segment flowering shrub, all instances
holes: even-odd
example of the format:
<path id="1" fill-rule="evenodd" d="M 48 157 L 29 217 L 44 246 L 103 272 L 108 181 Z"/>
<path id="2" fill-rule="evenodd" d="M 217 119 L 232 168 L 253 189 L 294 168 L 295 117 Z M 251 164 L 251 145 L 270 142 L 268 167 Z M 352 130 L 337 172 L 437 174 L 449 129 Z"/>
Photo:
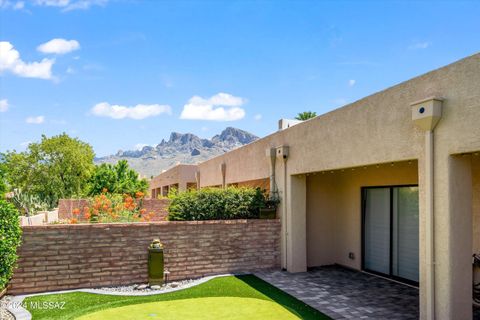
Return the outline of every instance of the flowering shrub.
<path id="1" fill-rule="evenodd" d="M 91 199 L 89 205 L 82 208 L 76 208 L 72 211 L 74 218 L 70 219 L 69 223 L 78 223 L 79 219 L 85 220 L 92 223 L 126 222 L 141 222 L 150 221 L 155 214 L 152 212 L 147 213 L 145 209 L 140 209 L 145 195 L 143 192 L 136 192 L 135 198 L 127 194 L 126 195 L 110 194 L 104 189 L 102 193 L 96 196 Z"/>

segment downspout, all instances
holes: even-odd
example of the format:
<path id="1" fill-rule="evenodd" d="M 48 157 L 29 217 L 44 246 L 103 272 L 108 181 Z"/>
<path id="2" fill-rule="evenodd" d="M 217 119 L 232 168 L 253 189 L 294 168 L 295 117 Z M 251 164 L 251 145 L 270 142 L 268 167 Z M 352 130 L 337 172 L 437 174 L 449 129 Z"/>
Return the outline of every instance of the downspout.
<path id="1" fill-rule="evenodd" d="M 288 249 L 289 235 L 288 230 L 289 226 L 288 219 L 288 191 L 287 193 L 288 183 L 287 179 L 288 177 L 287 162 L 289 155 L 289 146 L 281 146 L 276 149 L 276 156 L 283 158 L 283 195 L 281 200 L 282 202 L 282 223 L 284 227 L 284 249 L 283 247 L 284 252 L 283 256 L 284 258 L 283 265 L 284 269 L 288 270 Z"/>
<path id="2" fill-rule="evenodd" d="M 225 189 L 226 187 L 226 164 L 225 162 L 221 164 L 222 181 L 222 188 Z"/>
<path id="3" fill-rule="evenodd" d="M 198 169 L 195 173 L 195 177 L 197 185 L 197 190 L 200 190 L 200 172 Z"/>
<path id="4" fill-rule="evenodd" d="M 432 97 L 411 104 L 412 108 L 412 119 L 416 125 L 425 131 L 425 161 L 424 166 L 425 170 L 425 199 L 426 221 L 426 258 L 427 262 L 426 283 L 427 306 L 426 317 L 429 320 L 435 319 L 435 292 L 436 288 L 435 283 L 435 235 L 434 196 L 434 129 L 442 115 L 442 105 L 443 99 Z"/>
<path id="5" fill-rule="evenodd" d="M 283 192 L 283 215 L 285 227 L 284 232 L 285 232 L 284 236 L 285 238 L 284 259 L 284 263 L 285 269 L 289 270 L 288 269 L 288 235 L 289 237 L 288 228 L 287 197 L 287 160 L 288 158 L 284 156 L 283 158 L 284 168 L 283 183 L 284 181 Z"/>
<path id="6" fill-rule="evenodd" d="M 270 190 L 269 194 L 271 198 L 272 197 L 277 193 L 276 186 L 276 176 L 275 172 L 276 168 L 276 149 L 274 148 L 268 148 L 266 151 L 266 155 L 267 157 L 270 161 L 270 175 L 269 182 Z"/>
<path id="7" fill-rule="evenodd" d="M 283 190 L 282 209 L 281 218 L 282 224 L 283 242 L 282 269 L 287 269 L 287 230 L 286 191 L 286 176 L 287 172 L 286 165 L 287 158 L 282 156 L 283 160 L 284 168 L 283 176 L 284 180 L 283 185 Z M 276 161 L 277 155 L 280 156 L 282 155 L 282 151 L 281 147 L 277 148 L 270 148 L 266 149 L 266 155 L 270 162 L 270 179 L 269 177 L 270 189 L 269 196 L 274 197 L 278 195 L 278 190 L 276 182 Z"/>
<path id="8" fill-rule="evenodd" d="M 426 250 L 427 264 L 427 293 L 428 297 L 427 302 L 427 319 L 431 320 L 435 319 L 435 251 L 434 208 L 434 149 L 433 130 L 429 130 L 425 132 L 425 183 L 426 201 L 427 223 L 426 230 L 427 246 Z"/>

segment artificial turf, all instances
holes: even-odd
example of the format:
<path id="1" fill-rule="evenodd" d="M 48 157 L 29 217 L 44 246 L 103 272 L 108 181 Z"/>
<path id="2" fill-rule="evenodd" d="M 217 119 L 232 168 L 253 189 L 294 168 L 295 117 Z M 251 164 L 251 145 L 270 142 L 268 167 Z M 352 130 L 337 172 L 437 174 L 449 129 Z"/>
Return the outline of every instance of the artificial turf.
<path id="1" fill-rule="evenodd" d="M 261 299 L 251 298 L 229 297 L 210 297 L 208 298 L 197 298 L 168 301 L 161 301 L 131 305 L 103 310 L 91 313 L 82 316 L 77 320 L 176 320 L 180 319 L 197 320 L 222 319 L 237 320 L 249 319 L 256 320 L 296 320 L 298 317 L 280 305 L 274 302 Z"/>
<path id="2" fill-rule="evenodd" d="M 163 305 L 170 315 L 174 318 L 175 303 L 178 310 L 177 319 L 181 319 L 186 305 L 197 314 L 204 315 L 205 319 L 228 319 L 228 312 L 233 316 L 241 316 L 241 312 L 248 312 L 241 306 L 246 304 L 245 299 L 230 299 L 234 298 L 248 298 L 262 300 L 269 303 L 257 303 L 263 311 L 257 315 L 265 314 L 264 309 L 269 305 L 272 312 L 278 312 L 280 306 L 289 311 L 288 315 L 301 319 L 331 319 L 315 309 L 286 293 L 262 280 L 252 275 L 220 277 L 190 288 L 168 293 L 148 296 L 119 296 L 74 292 L 61 294 L 39 295 L 26 298 L 24 302 L 27 309 L 31 312 L 33 320 L 48 319 L 73 319 L 99 311 L 127 306 L 152 307 L 149 303 L 160 302 L 173 302 Z M 223 299 L 210 299 L 204 300 L 204 298 L 230 298 L 227 305 L 225 299 L 221 305 L 225 308 L 216 310 L 212 307 Z M 160 317 L 162 313 L 162 304 L 157 304 L 156 311 L 148 314 L 154 318 L 157 314 L 160 319 L 169 319 Z M 210 303 L 211 308 L 204 308 Z M 50 305 L 54 308 L 43 307 Z M 63 308 L 56 308 L 63 304 Z M 244 318 L 251 319 L 251 315 Z M 109 311 L 104 315 L 110 315 Z M 234 319 L 243 319 L 238 317 Z M 284 319 L 288 319 L 285 315 Z"/>

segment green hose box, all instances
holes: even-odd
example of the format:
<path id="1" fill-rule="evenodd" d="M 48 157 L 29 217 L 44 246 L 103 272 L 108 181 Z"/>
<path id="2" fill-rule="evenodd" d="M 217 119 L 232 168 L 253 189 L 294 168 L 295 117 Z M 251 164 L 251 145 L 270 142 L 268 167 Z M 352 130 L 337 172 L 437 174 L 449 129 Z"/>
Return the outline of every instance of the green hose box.
<path id="1" fill-rule="evenodd" d="M 164 282 L 164 254 L 163 245 L 161 244 L 159 239 L 154 239 L 150 245 L 148 249 L 148 277 L 150 285 L 162 285 Z"/>

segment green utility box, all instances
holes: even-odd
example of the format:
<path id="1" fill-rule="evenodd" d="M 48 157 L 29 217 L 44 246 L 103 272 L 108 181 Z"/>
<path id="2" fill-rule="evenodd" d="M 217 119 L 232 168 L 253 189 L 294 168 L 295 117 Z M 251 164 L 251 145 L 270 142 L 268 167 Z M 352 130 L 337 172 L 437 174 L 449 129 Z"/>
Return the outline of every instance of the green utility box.
<path id="1" fill-rule="evenodd" d="M 161 244 L 159 239 L 154 239 L 150 245 L 148 249 L 148 276 L 150 285 L 162 285 L 164 282 L 164 256 L 163 245 Z"/>

